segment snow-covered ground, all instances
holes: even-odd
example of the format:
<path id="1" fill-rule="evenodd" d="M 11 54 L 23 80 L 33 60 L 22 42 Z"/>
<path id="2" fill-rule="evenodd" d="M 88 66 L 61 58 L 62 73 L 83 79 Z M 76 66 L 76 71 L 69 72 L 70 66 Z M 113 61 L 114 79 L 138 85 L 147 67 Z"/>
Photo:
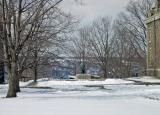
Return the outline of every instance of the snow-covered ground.
<path id="1" fill-rule="evenodd" d="M 126 79 L 129 80 L 140 82 L 153 83 L 160 83 L 160 79 L 155 78 L 150 76 L 144 76 L 142 77 L 136 77 Z"/>
<path id="2" fill-rule="evenodd" d="M 111 79 L 100 83 L 100 81 L 76 81 L 78 82 L 72 81 L 50 81 L 44 80 L 46 81 L 39 80 L 37 87 L 31 88 L 21 88 L 22 92 L 18 94 L 18 97 L 12 99 L 0 98 L 0 115 L 90 115 L 147 115 L 160 115 L 160 85 L 151 85 L 147 86 L 143 85 L 133 85 L 132 82 L 129 83 L 126 81 L 118 79 L 117 80 Z M 0 97 L 5 97 L 7 90 L 7 85 L 0 85 Z M 21 87 L 22 86 L 28 85 L 31 81 L 27 83 L 21 83 Z M 37 88 L 42 86 L 45 88 Z M 51 85 L 53 87 L 46 88 Z"/>
<path id="3" fill-rule="evenodd" d="M 90 99 L 86 100 L 80 99 L 70 99 L 72 98 L 66 99 L 67 98 L 59 99 L 54 99 L 56 98 L 50 99 L 43 98 L 41 99 L 9 99 L 0 101 L 1 103 L 0 109 L 1 113 L 1 115 L 159 115 L 160 109 L 159 111 L 160 103 L 156 101 L 147 100 L 143 99 L 139 99 L 125 100 L 126 99 L 116 100 L 111 99 L 109 100 L 94 100 Z"/>

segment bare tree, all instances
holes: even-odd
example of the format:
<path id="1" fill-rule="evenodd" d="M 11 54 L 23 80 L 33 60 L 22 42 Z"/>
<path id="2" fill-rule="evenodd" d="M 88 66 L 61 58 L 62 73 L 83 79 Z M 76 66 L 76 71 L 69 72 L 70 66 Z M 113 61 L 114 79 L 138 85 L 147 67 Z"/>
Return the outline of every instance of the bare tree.
<path id="1" fill-rule="evenodd" d="M 82 70 L 78 72 L 83 74 L 86 73 L 86 63 L 88 56 L 87 52 L 88 53 L 87 47 L 88 48 L 86 40 L 86 36 L 87 28 L 81 28 L 80 30 L 79 28 L 77 32 L 75 32 L 75 35 L 72 35 L 72 39 L 71 41 L 72 45 L 70 45 L 71 47 L 70 46 L 69 50 L 74 57 L 76 58 L 79 63 L 78 66 L 82 68 L 79 68 L 79 70 Z"/>
<path id="2" fill-rule="evenodd" d="M 126 30 L 124 26 L 120 25 L 122 24 L 118 22 L 120 21 L 118 20 L 117 19 L 114 23 L 114 27 L 113 25 L 114 31 L 114 35 L 113 40 L 114 38 L 113 42 L 114 41 L 113 45 L 114 55 L 113 53 L 114 60 L 112 60 L 112 64 L 114 71 L 115 76 L 124 77 L 130 77 L 131 73 L 131 67 L 133 62 L 138 62 L 137 60 L 138 56 L 135 49 L 130 41 L 131 38 L 132 40 L 133 38 L 132 34 L 131 34 Z M 130 39 L 128 39 L 129 37 Z"/>
<path id="3" fill-rule="evenodd" d="M 153 5 L 154 1 L 152 0 L 137 0 L 135 1 L 131 0 L 128 4 L 126 8 L 126 12 L 121 13 L 119 16 L 119 24 L 120 24 L 125 28 L 126 32 L 130 33 L 133 36 L 129 38 L 131 43 L 131 44 L 137 53 L 138 56 L 144 60 L 143 63 L 145 66 L 146 50 L 147 45 L 146 34 L 146 25 L 145 21 L 148 15 L 149 10 L 150 10 Z"/>
<path id="4" fill-rule="evenodd" d="M 5 61 L 7 64 L 8 73 L 9 77 L 9 89 L 7 95 L 7 97 L 16 97 L 16 88 L 18 68 L 18 64 L 19 56 L 26 44 L 30 39 L 34 39 L 33 37 L 37 31 L 40 26 L 46 21 L 47 17 L 49 14 L 53 14 L 55 9 L 57 9 L 58 4 L 62 2 L 64 0 L 42 0 L 44 1 L 38 0 L 35 1 L 31 0 L 32 1 L 22 0 L 17 1 L 9 0 L 2 0 L 1 3 L 2 9 L 2 13 L 3 33 L 1 37 L 2 43 L 3 41 L 5 56 Z"/>
<path id="5" fill-rule="evenodd" d="M 94 62 L 100 66 L 103 72 L 104 79 L 105 77 L 106 79 L 110 70 L 109 69 L 109 59 L 111 56 L 111 52 L 112 36 L 112 23 L 111 18 L 107 17 L 103 18 L 100 18 L 94 21 L 91 26 L 90 26 L 84 31 L 83 35 L 85 38 L 87 43 L 88 53 L 92 61 L 95 60 Z"/>

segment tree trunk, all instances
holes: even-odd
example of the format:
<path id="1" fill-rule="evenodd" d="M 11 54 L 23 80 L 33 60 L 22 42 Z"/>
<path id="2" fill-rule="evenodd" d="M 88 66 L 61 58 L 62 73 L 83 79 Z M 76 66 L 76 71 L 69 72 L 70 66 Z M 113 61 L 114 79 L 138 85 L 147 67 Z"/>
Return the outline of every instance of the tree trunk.
<path id="1" fill-rule="evenodd" d="M 19 82 L 22 75 L 22 71 L 21 71 L 17 73 L 17 77 L 18 77 L 16 80 L 16 92 L 21 92 L 20 87 L 20 86 Z"/>
<path id="2" fill-rule="evenodd" d="M 16 92 L 20 92 L 19 79 L 20 78 L 16 79 L 16 90 L 15 88 Z"/>
<path id="3" fill-rule="evenodd" d="M 36 84 L 37 80 L 37 76 L 38 76 L 37 72 L 38 62 L 37 63 L 38 54 L 37 49 L 34 53 L 34 81 Z"/>
<path id="4" fill-rule="evenodd" d="M 12 62 L 6 66 L 8 66 L 9 83 L 9 87 L 8 92 L 6 97 L 9 98 L 18 96 L 15 94 L 17 93 L 16 90 L 16 83 L 17 79 L 16 72 L 16 62 Z"/>
<path id="5" fill-rule="evenodd" d="M 108 78 L 108 71 L 106 66 L 104 69 L 104 79 Z"/>
<path id="6" fill-rule="evenodd" d="M 37 80 L 37 67 L 38 66 L 34 67 L 34 81 L 36 84 Z"/>

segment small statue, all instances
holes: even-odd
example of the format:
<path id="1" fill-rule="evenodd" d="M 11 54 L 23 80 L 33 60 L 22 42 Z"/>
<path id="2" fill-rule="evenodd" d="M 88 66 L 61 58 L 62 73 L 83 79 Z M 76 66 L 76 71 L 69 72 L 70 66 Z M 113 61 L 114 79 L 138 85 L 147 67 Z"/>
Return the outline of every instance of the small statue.
<path id="1" fill-rule="evenodd" d="M 83 61 L 81 64 L 81 74 L 85 74 L 86 72 L 86 67 Z"/>

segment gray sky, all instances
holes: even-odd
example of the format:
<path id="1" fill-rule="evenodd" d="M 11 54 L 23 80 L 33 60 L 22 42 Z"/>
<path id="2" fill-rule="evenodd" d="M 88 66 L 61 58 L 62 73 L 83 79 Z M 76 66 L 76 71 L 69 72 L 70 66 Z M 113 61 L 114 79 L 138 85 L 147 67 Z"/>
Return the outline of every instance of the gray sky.
<path id="1" fill-rule="evenodd" d="M 99 16 L 107 16 L 116 17 L 119 12 L 123 10 L 124 10 L 124 9 L 126 5 L 129 1 L 130 0 L 83 0 L 84 4 L 85 5 L 77 5 L 72 1 L 74 0 L 65 0 L 62 4 L 63 9 L 67 12 L 70 12 L 80 18 L 84 24 L 85 23 L 91 21 L 95 18 Z"/>

